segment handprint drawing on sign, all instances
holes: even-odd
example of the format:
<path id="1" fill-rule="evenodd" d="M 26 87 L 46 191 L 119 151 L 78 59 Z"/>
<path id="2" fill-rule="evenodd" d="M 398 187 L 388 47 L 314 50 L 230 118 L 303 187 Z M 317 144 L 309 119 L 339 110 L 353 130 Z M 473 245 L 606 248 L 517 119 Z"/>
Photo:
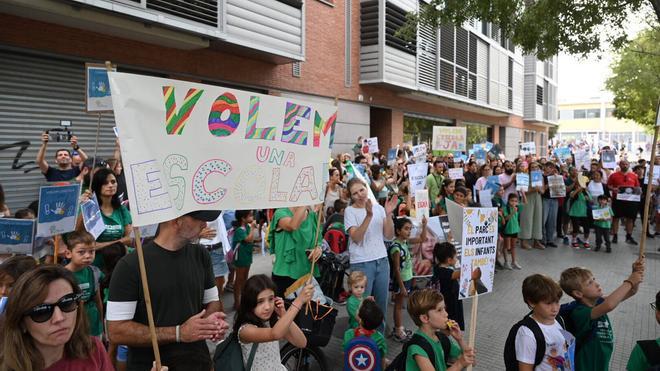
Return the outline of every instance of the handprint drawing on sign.
<path id="1" fill-rule="evenodd" d="M 16 231 L 11 231 L 9 235 L 9 239 L 15 241 L 20 241 L 21 237 L 22 237 L 20 233 Z"/>
<path id="2" fill-rule="evenodd" d="M 55 204 L 55 208 L 56 207 L 53 213 L 57 215 L 64 215 L 65 211 L 64 209 L 65 203 L 60 201 Z"/>

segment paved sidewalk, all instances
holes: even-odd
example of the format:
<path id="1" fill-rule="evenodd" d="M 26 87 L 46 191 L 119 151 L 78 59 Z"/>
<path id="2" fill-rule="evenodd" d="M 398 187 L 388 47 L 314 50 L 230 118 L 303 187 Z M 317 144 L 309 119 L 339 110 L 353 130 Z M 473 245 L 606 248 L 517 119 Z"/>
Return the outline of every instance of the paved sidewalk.
<path id="1" fill-rule="evenodd" d="M 544 273 L 558 280 L 562 270 L 571 266 L 582 266 L 590 268 L 603 287 L 605 293 L 611 292 L 629 275 L 632 263 L 637 257 L 638 247 L 620 242 L 613 246 L 613 253 L 597 252 L 586 250 L 576 250 L 560 243 L 558 249 L 550 248 L 543 251 L 537 250 L 518 250 L 519 261 L 523 268 L 519 271 L 498 271 L 495 277 L 494 293 L 480 297 L 479 302 L 476 343 L 477 363 L 473 370 L 504 370 L 502 354 L 506 337 L 511 326 L 529 311 L 522 300 L 521 285 L 524 278 L 532 273 Z M 655 299 L 655 294 L 660 287 L 660 257 L 656 254 L 647 254 L 645 281 L 637 294 L 617 307 L 610 315 L 616 342 L 610 370 L 624 370 L 631 351 L 636 341 L 640 339 L 654 339 L 660 336 L 660 326 L 656 324 L 654 315 L 651 311 L 649 304 Z M 339 312 L 332 339 L 323 350 L 331 370 L 341 370 L 343 366 L 343 356 L 341 346 L 341 339 L 347 326 L 347 316 L 345 307 L 338 306 Z M 271 273 L 272 256 L 255 255 L 250 274 Z M 392 359 L 400 352 L 401 344 L 388 338 L 389 353 L 387 358 Z M 647 249 L 656 251 L 660 245 L 660 238 L 647 240 Z M 468 331 L 471 308 L 471 303 L 468 299 L 464 304 L 466 324 Z M 233 298 L 230 293 L 225 293 L 223 300 L 227 309 L 233 307 Z M 414 325 L 405 311 L 404 317 L 407 328 L 414 329 Z M 393 307 L 389 306 L 387 321 L 391 329 Z M 571 300 L 569 296 L 563 295 L 562 303 Z M 625 234 L 620 232 L 619 241 L 624 241 Z M 234 312 L 229 312 L 227 317 L 233 320 Z M 639 230 L 634 236 L 639 240 Z"/>

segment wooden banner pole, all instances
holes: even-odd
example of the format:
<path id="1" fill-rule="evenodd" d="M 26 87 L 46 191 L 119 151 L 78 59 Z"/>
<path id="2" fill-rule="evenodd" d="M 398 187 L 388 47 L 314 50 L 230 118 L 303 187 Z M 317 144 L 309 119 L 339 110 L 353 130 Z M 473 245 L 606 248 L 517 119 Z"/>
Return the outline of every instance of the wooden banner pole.
<path id="1" fill-rule="evenodd" d="M 660 100 L 657 105 L 656 114 L 656 119 L 655 121 L 653 143 L 651 150 L 651 155 L 648 174 L 648 184 L 645 196 L 644 205 L 643 222 L 639 248 L 639 257 L 644 256 L 647 237 L 648 229 L 648 221 L 650 214 L 654 215 L 655 211 L 649 212 L 650 203 L 652 196 L 652 190 L 654 186 L 653 178 L 654 166 L 655 168 L 656 151 L 660 126 Z"/>
<path id="2" fill-rule="evenodd" d="M 54 247 L 53 262 L 54 264 L 58 264 L 59 243 L 59 235 L 55 235 L 53 241 L 54 239 Z"/>
<path id="3" fill-rule="evenodd" d="M 92 158 L 92 164 L 89 173 L 90 178 L 89 187 L 90 192 L 92 192 L 93 188 L 92 189 L 93 183 L 93 174 L 96 162 L 100 132 L 101 121 L 102 115 L 101 113 L 98 113 L 98 117 L 96 133 L 94 152 L 94 154 Z"/>
<path id="4" fill-rule="evenodd" d="M 473 299 L 471 314 L 470 324 L 470 328 L 468 342 L 468 347 L 474 349 L 475 340 L 476 334 L 477 317 L 478 305 L 478 294 Z M 472 371 L 472 365 L 467 366 L 467 371 Z"/>
<path id="5" fill-rule="evenodd" d="M 147 278 L 140 231 L 138 226 L 133 228 L 135 239 L 136 251 L 138 258 L 140 274 L 145 300 L 149 329 L 155 361 L 156 361 L 156 369 L 161 370 L 161 362 L 159 349 L 156 332 L 155 323 L 154 321 L 150 295 Z"/>

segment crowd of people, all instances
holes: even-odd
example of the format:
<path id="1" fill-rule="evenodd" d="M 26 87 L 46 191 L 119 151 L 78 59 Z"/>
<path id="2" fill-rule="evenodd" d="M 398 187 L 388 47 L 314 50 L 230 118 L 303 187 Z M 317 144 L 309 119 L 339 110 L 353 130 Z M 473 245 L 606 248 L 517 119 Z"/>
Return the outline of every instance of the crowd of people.
<path id="1" fill-rule="evenodd" d="M 626 244 L 637 245 L 632 231 L 640 227 L 637 217 L 648 216 L 647 239 L 660 237 L 660 178 L 647 179 L 647 161 L 640 160 L 632 166 L 623 157 L 614 169 L 606 168 L 600 159 L 593 158 L 588 169 L 575 167 L 574 157 L 559 158 L 551 151 L 507 159 L 493 151 L 484 159 L 450 153 L 415 155 L 409 146 L 402 146 L 393 158 L 367 150 L 359 137 L 352 153 L 340 154 L 332 161 L 323 204 L 267 210 L 196 211 L 159 224 L 156 236 L 142 241 L 151 303 L 162 363 L 173 370 L 210 370 L 214 366 L 205 341 L 219 341 L 227 337 L 239 343 L 245 365 L 255 370 L 268 370 L 281 363 L 278 341 L 285 340 L 297 347 L 305 347 L 308 341 L 294 320 L 319 289 L 307 281 L 292 300 L 283 301 L 287 289 L 309 273 L 319 278 L 317 261 L 325 251 L 347 251 L 350 267 L 346 291 L 331 298 L 346 306 L 350 322 L 343 339 L 346 350 L 368 337 L 382 367 L 411 370 L 458 370 L 475 363 L 476 352 L 462 339 L 465 322 L 458 286 L 458 253 L 452 240 L 431 244 L 429 259 L 414 260 L 420 246 L 430 240 L 426 217 L 417 218 L 407 165 L 425 162 L 429 168 L 424 187 L 428 191 L 430 216 L 447 215 L 449 201 L 464 207 L 497 207 L 498 219 L 497 269 L 524 269 L 516 254 L 517 249 L 571 248 L 611 253 L 619 242 L 619 229 L 623 226 Z M 8 299 L 4 309 L 0 370 L 91 370 L 154 369 L 145 293 L 142 287 L 128 198 L 118 143 L 112 158 L 91 161 L 73 136 L 70 149 L 57 149 L 53 166 L 45 158 L 49 137 L 45 132 L 36 162 L 48 182 L 82 182 L 81 203 L 96 197 L 106 229 L 96 238 L 86 231 L 80 215 L 75 231 L 60 236 L 64 247 L 56 252 L 52 240 L 42 238 L 36 243 L 48 245 L 44 256 L 4 256 L 0 271 L 0 288 Z M 613 349 L 612 332 L 607 313 L 636 293 L 644 275 L 644 260 L 641 256 L 622 285 L 606 297 L 589 269 L 566 268 L 558 282 L 538 273 L 528 276 L 522 284 L 523 300 L 533 312 L 512 329 L 511 348 L 504 356 L 522 369 L 546 370 L 565 363 L 563 328 L 571 331 L 578 345 L 572 370 L 607 370 Z M 249 275 L 255 246 L 264 238 L 274 259 L 271 275 Z M 38 201 L 12 214 L 0 185 L 0 217 L 36 218 Z M 229 250 L 220 243 L 204 244 L 219 233 L 212 224 L 221 218 L 228 228 Z M 225 290 L 233 292 L 235 317 L 230 328 L 222 301 Z M 627 368 L 634 371 L 651 361 L 636 347 Z M 385 335 L 405 344 L 400 356 L 388 354 Z M 575 299 L 574 306 L 560 313 L 559 301 L 563 292 Z M 419 271 L 431 277 L 426 288 L 413 287 Z M 547 357 L 538 358 L 538 334 L 545 336 Z M 390 297 L 394 302 L 391 333 L 385 333 Z M 414 332 L 403 325 L 404 307 L 417 327 Z M 647 187 L 651 187 L 652 201 L 648 209 L 643 202 Z M 608 329 L 590 336 L 593 326 Z M 566 326 L 555 319 L 559 316 L 569 320 Z M 459 178 L 449 169 L 463 169 Z M 549 182 L 561 176 L 561 184 Z"/>

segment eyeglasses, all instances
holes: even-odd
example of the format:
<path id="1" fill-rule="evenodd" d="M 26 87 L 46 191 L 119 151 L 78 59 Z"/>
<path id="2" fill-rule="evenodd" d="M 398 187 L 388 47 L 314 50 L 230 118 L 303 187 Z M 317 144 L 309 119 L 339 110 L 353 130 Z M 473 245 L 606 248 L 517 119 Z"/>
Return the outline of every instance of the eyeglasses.
<path id="1" fill-rule="evenodd" d="M 54 308 L 57 306 L 63 312 L 67 313 L 75 311 L 78 307 L 81 295 L 72 293 L 62 296 L 57 302 L 50 304 L 41 304 L 34 307 L 24 314 L 29 317 L 36 323 L 42 323 L 50 320 L 54 312 Z"/>

